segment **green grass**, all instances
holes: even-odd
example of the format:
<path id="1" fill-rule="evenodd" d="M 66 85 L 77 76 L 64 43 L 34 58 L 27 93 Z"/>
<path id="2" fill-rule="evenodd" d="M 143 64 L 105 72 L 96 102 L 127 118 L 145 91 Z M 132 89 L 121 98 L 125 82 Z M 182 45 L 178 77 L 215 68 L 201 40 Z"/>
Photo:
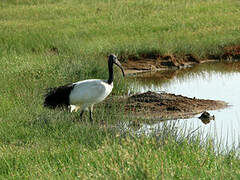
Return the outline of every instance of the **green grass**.
<path id="1" fill-rule="evenodd" d="M 54 1 L 26 1 L 4 1 L 1 3 L 0 22 L 1 28 L 0 32 L 1 34 L 0 45 L 1 53 L 15 52 L 22 53 L 34 51 L 39 52 L 45 51 L 53 46 L 59 48 L 60 52 L 65 54 L 94 55 L 105 54 L 112 51 L 125 54 L 130 54 L 142 52 L 156 51 L 162 53 L 192 53 L 201 56 L 218 53 L 223 46 L 240 42 L 239 35 L 239 25 L 240 21 L 238 15 L 240 4 L 238 0 L 213 0 L 199 1 L 187 0 L 167 1 L 163 0 L 155 1 L 147 1 L 143 0 L 137 1 L 92 1 L 87 0 L 79 2 L 75 0 L 66 1 L 62 0 Z"/>
<path id="2" fill-rule="evenodd" d="M 123 113 L 123 105 L 112 102 L 110 111 L 109 106 L 102 103 L 95 108 L 94 117 L 97 122 L 93 125 L 89 124 L 86 116 L 86 122 L 73 122 L 79 119 L 79 113 L 72 113 L 48 110 L 42 106 L 44 89 L 50 87 L 89 78 L 108 78 L 106 62 L 107 55 L 112 52 L 124 56 L 156 52 L 162 54 L 172 54 L 179 55 L 190 53 L 203 58 L 208 56 L 221 54 L 223 46 L 240 44 L 239 17 L 240 0 L 178 0 L 174 1 L 168 0 L 117 0 L 85 0 L 81 1 L 73 0 L 2 0 L 0 4 L 0 122 L 0 179 L 73 179 L 78 177 L 85 178 L 129 178 L 133 179 L 180 178 L 184 179 L 201 178 L 239 178 L 239 158 L 236 150 L 231 151 L 224 154 L 214 152 L 210 141 L 203 144 L 196 138 L 192 141 L 180 134 L 167 136 L 163 134 L 155 137 L 143 137 L 139 138 L 119 135 L 118 130 L 103 126 L 101 122 L 105 122 L 112 127 L 116 122 L 132 120 Z M 116 69 L 116 74 L 113 95 L 126 94 L 129 88 L 129 80 L 121 78 L 121 73 Z M 177 139 L 182 138 L 181 142 Z"/>

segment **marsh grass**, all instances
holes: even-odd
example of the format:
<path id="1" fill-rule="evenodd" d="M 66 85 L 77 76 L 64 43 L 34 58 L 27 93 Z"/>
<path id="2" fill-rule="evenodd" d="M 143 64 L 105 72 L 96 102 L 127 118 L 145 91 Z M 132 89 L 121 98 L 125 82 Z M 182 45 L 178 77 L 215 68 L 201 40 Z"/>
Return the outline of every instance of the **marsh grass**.
<path id="1" fill-rule="evenodd" d="M 114 127 L 117 122 L 133 120 L 123 113 L 123 105 L 113 101 L 110 109 L 108 105 L 100 104 L 95 108 L 94 117 L 97 123 L 89 124 L 87 112 L 83 122 L 77 122 L 79 114 L 59 110 L 53 111 L 46 109 L 42 106 L 44 89 L 90 78 L 107 78 L 108 74 L 106 64 L 108 53 L 114 53 L 127 58 L 128 56 L 154 52 L 162 54 L 174 54 L 178 55 L 190 53 L 200 57 L 205 57 L 210 54 L 219 54 L 225 45 L 239 44 L 239 12 L 240 2 L 236 0 L 221 0 L 197 1 L 189 0 L 167 1 L 163 0 L 155 1 L 144 0 L 136 1 L 108 1 L 102 0 L 98 1 L 54 0 L 49 1 L 43 0 L 38 1 L 32 0 L 3 0 L 0 4 L 0 118 L 0 179 L 41 179 L 110 178 L 154 179 L 165 178 L 239 178 L 239 158 L 235 150 L 224 155 L 216 154 L 212 149 L 211 143 L 207 143 L 203 148 L 199 139 L 190 142 L 188 138 L 179 134 L 170 133 L 156 137 L 143 137 L 122 136 Z M 116 74 L 113 95 L 126 94 L 130 89 L 128 80 L 122 78 L 119 71 L 115 68 Z M 182 137 L 181 144 L 178 140 Z"/>

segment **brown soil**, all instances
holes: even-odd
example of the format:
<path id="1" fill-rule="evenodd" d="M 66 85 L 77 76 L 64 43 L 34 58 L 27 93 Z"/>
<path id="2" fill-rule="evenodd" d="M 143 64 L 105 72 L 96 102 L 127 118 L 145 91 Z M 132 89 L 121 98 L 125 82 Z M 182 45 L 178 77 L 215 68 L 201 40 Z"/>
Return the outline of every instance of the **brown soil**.
<path id="1" fill-rule="evenodd" d="M 215 61 L 223 59 L 239 59 L 240 57 L 240 45 L 238 46 L 228 46 L 223 48 L 223 53 L 220 55 L 210 55 L 204 59 L 201 59 L 191 54 L 181 55 L 183 56 L 165 55 L 160 55 L 156 53 L 142 54 L 138 56 L 129 56 L 128 55 L 127 60 L 121 56 L 118 58 L 125 61 L 121 64 L 124 66 L 126 74 L 132 74 L 144 72 L 159 71 L 163 70 L 176 69 L 186 68 L 191 66 L 195 64 L 203 63 L 211 61 Z"/>
<path id="2" fill-rule="evenodd" d="M 237 45 L 233 46 L 228 46 L 224 48 L 224 52 L 223 56 L 224 60 L 225 58 L 232 59 L 232 58 L 235 59 L 239 59 L 240 57 L 240 45 L 237 46 Z"/>
<path id="3" fill-rule="evenodd" d="M 186 55 L 185 58 L 178 58 L 168 55 L 170 56 L 155 56 L 152 58 L 139 57 L 138 59 L 129 59 L 125 62 L 121 64 L 124 66 L 125 72 L 127 74 L 132 74 L 144 72 L 159 71 L 163 70 L 176 69 L 186 68 L 192 66 L 192 65 L 202 63 L 212 61 L 216 61 L 214 60 L 198 60 L 191 55 Z M 157 59 L 152 59 L 155 58 Z"/>
<path id="4" fill-rule="evenodd" d="M 167 119 L 188 118 L 207 110 L 214 110 L 223 108 L 227 107 L 227 103 L 221 101 L 207 100 L 192 98 L 184 97 L 184 96 L 166 93 L 157 93 L 148 91 L 148 92 L 140 94 L 136 94 L 127 98 L 125 108 L 127 112 L 130 112 L 139 117 L 147 117 L 160 119 L 162 120 Z"/>
<path id="5" fill-rule="evenodd" d="M 136 94 L 132 96 L 127 98 L 125 108 L 126 112 L 130 112 L 139 117 L 151 118 L 155 118 L 163 120 L 167 119 L 171 119 L 188 118 L 205 111 L 210 110 L 214 110 L 224 108 L 228 106 L 225 102 L 221 101 L 207 100 L 202 99 L 190 98 L 179 95 L 164 93 L 155 93 L 150 91 L 145 93 L 140 94 Z M 187 54 L 179 57 L 172 55 L 160 55 L 156 53 L 143 54 L 136 56 L 128 56 L 127 58 L 119 57 L 120 61 L 125 60 L 122 64 L 124 66 L 126 74 L 134 74 L 144 72 L 148 72 L 165 70 L 186 68 L 191 66 L 195 64 L 206 63 L 204 62 L 223 60 L 240 59 L 240 45 L 238 46 L 228 46 L 223 48 L 222 54 L 218 55 L 210 55 L 204 59 L 200 59 L 191 54 Z M 161 79 L 168 78 L 175 75 L 175 71 L 171 72 L 167 71 L 161 74 Z"/>

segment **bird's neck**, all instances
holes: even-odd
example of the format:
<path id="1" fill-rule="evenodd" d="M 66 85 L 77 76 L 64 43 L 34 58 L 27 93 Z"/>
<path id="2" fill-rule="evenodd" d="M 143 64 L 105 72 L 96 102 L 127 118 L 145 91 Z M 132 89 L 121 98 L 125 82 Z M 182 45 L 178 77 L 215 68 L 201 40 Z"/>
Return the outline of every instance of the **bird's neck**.
<path id="1" fill-rule="evenodd" d="M 111 85 L 112 83 L 114 78 L 113 73 L 113 63 L 108 63 L 109 77 L 107 83 Z"/>

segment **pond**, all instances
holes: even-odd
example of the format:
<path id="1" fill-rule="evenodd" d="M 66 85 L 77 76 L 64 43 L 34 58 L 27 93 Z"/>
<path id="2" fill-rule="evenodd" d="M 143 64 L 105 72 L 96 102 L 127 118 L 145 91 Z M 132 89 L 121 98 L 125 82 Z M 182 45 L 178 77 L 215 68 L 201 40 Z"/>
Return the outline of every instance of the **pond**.
<path id="1" fill-rule="evenodd" d="M 184 128 L 189 131 L 198 129 L 194 132 L 196 133 L 200 131 L 206 136 L 211 136 L 219 142 L 226 147 L 230 148 L 239 146 L 240 140 L 240 63 L 236 62 L 226 63 L 218 63 L 208 63 L 202 64 L 186 69 L 166 71 L 153 73 L 143 74 L 136 78 L 136 80 L 131 84 L 135 92 L 141 92 L 152 91 L 159 92 L 164 91 L 168 93 L 173 93 L 193 98 L 194 97 L 202 99 L 221 100 L 227 102 L 229 106 L 227 108 L 213 111 L 208 111 L 210 114 L 215 116 L 215 120 L 213 120 L 208 123 L 203 123 L 198 117 L 201 115 L 196 115 L 195 117 L 188 119 L 184 119 L 178 120 L 177 125 L 180 128 Z M 140 128 L 142 132 L 151 133 L 152 129 L 156 128 L 161 125 L 162 122 L 152 124 L 145 124 Z"/>

